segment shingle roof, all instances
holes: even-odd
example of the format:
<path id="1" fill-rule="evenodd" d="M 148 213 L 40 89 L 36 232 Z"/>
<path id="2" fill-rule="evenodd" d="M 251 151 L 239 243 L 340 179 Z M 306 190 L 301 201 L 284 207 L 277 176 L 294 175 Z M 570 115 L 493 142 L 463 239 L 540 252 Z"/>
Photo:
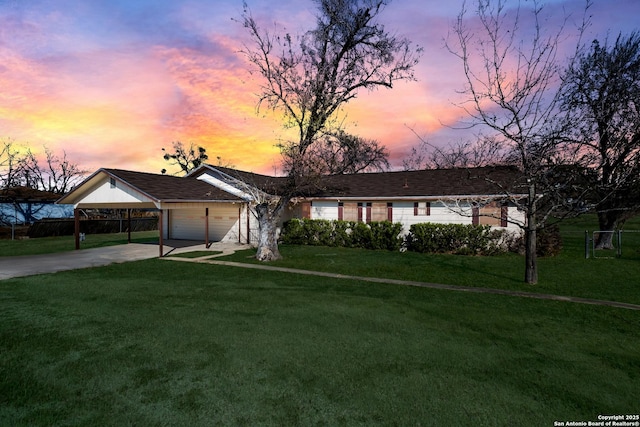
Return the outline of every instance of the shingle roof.
<path id="1" fill-rule="evenodd" d="M 522 193 L 520 188 L 522 175 L 516 168 L 508 167 L 484 167 L 480 168 L 438 169 L 430 170 L 368 173 L 333 176 L 323 180 L 323 185 L 316 196 L 321 197 L 419 197 L 428 197 L 490 195 L 496 195 L 509 193 Z"/>
<path id="2" fill-rule="evenodd" d="M 237 201 L 242 199 L 195 178 L 189 177 L 180 177 L 116 169 L 101 169 L 126 183 L 156 200 L 161 201 L 173 200 L 186 201 Z"/>
<path id="3" fill-rule="evenodd" d="M 26 202 L 37 203 L 53 203 L 61 196 L 58 194 L 39 190 L 27 187 L 20 186 L 18 187 L 11 187 L 0 190 L 0 203 L 11 203 L 15 202 L 22 203 L 20 202 L 28 203 Z"/>
<path id="4" fill-rule="evenodd" d="M 508 193 L 517 194 L 522 192 L 520 189 L 522 174 L 514 167 L 499 166 L 493 167 L 445 169 L 352 174 L 324 177 L 313 185 L 309 185 L 304 193 L 307 197 L 328 198 L 342 197 L 389 198 L 498 195 Z M 214 169 L 274 194 L 286 184 L 286 177 L 273 177 L 214 166 Z"/>

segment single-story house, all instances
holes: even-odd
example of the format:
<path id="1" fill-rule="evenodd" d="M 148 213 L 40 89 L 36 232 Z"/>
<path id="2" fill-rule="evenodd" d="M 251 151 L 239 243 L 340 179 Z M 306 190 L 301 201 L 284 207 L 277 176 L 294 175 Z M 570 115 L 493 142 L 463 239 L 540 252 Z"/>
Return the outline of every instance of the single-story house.
<path id="1" fill-rule="evenodd" d="M 525 195 L 512 191 L 520 176 L 516 169 L 507 167 L 484 167 L 469 169 L 449 169 L 366 173 L 326 177 L 305 196 L 294 199 L 283 219 L 299 218 L 347 220 L 367 222 L 388 220 L 402 223 L 405 233 L 413 223 L 427 222 L 438 223 L 483 224 L 516 230 L 525 217 L 512 201 Z M 115 169 L 99 169 L 73 190 L 60 199 L 58 203 L 73 204 L 77 215 L 78 209 L 97 208 L 130 209 L 135 208 L 153 208 L 159 211 L 159 233 L 161 248 L 163 239 L 199 240 L 207 243 L 215 241 L 257 242 L 258 223 L 253 208 L 255 189 L 274 195 L 285 178 L 257 174 L 208 165 L 203 165 L 184 177 L 179 177 Z"/>

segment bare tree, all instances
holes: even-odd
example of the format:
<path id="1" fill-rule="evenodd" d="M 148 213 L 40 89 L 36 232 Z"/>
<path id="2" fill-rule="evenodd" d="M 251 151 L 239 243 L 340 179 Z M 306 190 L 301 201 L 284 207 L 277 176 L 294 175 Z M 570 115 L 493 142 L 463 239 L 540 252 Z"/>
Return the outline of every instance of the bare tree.
<path id="1" fill-rule="evenodd" d="M 27 187 L 58 194 L 64 194 L 69 191 L 80 182 L 88 171 L 81 169 L 79 165 L 69 160 L 64 150 L 61 157 L 56 155 L 49 149 L 45 147 L 45 158 L 44 165 L 40 163 L 37 156 L 29 148 L 23 159 L 21 160 L 18 173 L 21 184 Z"/>
<path id="2" fill-rule="evenodd" d="M 19 185 L 19 179 L 18 174 L 24 155 L 21 154 L 20 149 L 12 139 L 3 139 L 0 145 L 0 189 L 5 189 Z"/>
<path id="3" fill-rule="evenodd" d="M 283 168 L 286 174 L 297 168 L 304 171 L 305 180 L 312 184 L 326 175 L 351 174 L 369 171 L 381 171 L 389 168 L 388 157 L 388 150 L 377 141 L 363 138 L 348 134 L 340 129 L 319 139 L 303 154 L 296 151 L 283 156 Z M 282 152 L 286 151 L 289 147 L 281 147 Z"/>
<path id="4" fill-rule="evenodd" d="M 272 34 L 261 29 L 245 3 L 241 22 L 250 34 L 253 45 L 244 47 L 243 52 L 257 74 L 263 79 L 257 109 L 263 106 L 284 113 L 286 126 L 297 131 L 297 140 L 283 143 L 280 147 L 288 180 L 275 199 L 256 203 L 260 231 L 257 258 L 264 261 L 280 258 L 276 240 L 277 226 L 283 210 L 300 189 L 309 187 L 309 167 L 315 154 L 325 152 L 327 148 L 338 157 L 350 151 L 335 147 L 357 141 L 356 150 L 346 157 L 360 159 L 364 152 L 380 152 L 380 147 L 361 139 L 343 138 L 341 132 L 342 120 L 338 120 L 340 109 L 361 91 L 392 87 L 398 81 L 414 79 L 413 71 L 422 50 L 413 47 L 407 39 L 398 37 L 386 31 L 377 19 L 389 2 L 388 0 L 314 0 L 318 8 L 315 27 L 300 36 L 288 34 Z M 326 143 L 331 136 L 331 147 Z"/>
<path id="5" fill-rule="evenodd" d="M 453 28 L 454 43 L 448 43 L 448 49 L 462 61 L 466 81 L 463 93 L 469 97 L 462 107 L 471 120 L 471 126 L 481 126 L 491 132 L 491 136 L 508 154 L 509 162 L 520 169 L 523 178 L 516 193 L 526 194 L 525 198 L 515 197 L 512 189 L 503 195 L 525 212 L 526 221 L 522 226 L 525 236 L 525 283 L 537 284 L 538 276 L 536 249 L 536 231 L 556 209 L 565 208 L 567 199 L 555 197 L 558 172 L 557 166 L 571 160 L 562 145 L 568 123 L 558 119 L 558 87 L 562 67 L 558 56 L 561 43 L 566 36 L 566 23 L 551 31 L 542 26 L 550 17 L 544 15 L 541 3 L 536 0 L 514 9 L 508 8 L 506 0 L 476 0 L 475 20 L 467 19 L 469 15 L 465 3 Z"/>
<path id="6" fill-rule="evenodd" d="M 593 170 L 591 182 L 586 183 L 593 191 L 592 196 L 597 210 L 600 232 L 596 245 L 601 248 L 612 248 L 612 231 L 623 226 L 626 220 L 640 213 L 640 33 L 634 32 L 627 36 L 619 35 L 611 47 L 606 39 L 603 44 L 596 40 L 591 45 L 591 49 L 584 48 L 574 63 L 566 70 L 563 102 L 563 106 L 570 111 L 574 128 L 575 148 L 582 156 L 582 162 L 585 167 Z"/>
<path id="7" fill-rule="evenodd" d="M 510 162 L 509 153 L 504 151 L 504 147 L 500 141 L 490 137 L 484 137 L 480 136 L 477 141 L 471 141 L 452 143 L 445 147 L 441 147 L 431 144 L 427 140 L 420 137 L 421 141 L 418 145 L 412 148 L 410 153 L 403 161 L 403 166 L 404 170 L 439 169 L 446 168 L 474 168 L 488 166 L 506 165 Z"/>

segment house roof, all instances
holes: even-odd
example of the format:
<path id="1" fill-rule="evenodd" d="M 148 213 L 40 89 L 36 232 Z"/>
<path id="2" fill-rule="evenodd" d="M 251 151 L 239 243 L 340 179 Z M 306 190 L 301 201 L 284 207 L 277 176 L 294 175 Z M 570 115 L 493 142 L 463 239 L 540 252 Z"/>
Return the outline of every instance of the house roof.
<path id="1" fill-rule="evenodd" d="M 58 194 L 39 190 L 22 186 L 11 187 L 0 190 L 0 203 L 12 203 L 16 202 L 21 203 L 53 203 L 61 196 Z"/>
<path id="2" fill-rule="evenodd" d="M 431 170 L 367 173 L 323 177 L 316 185 L 309 186 L 305 192 L 304 197 L 312 199 L 385 199 L 437 198 L 458 197 L 471 198 L 480 196 L 521 195 L 522 191 L 517 188 L 521 185 L 522 174 L 515 168 L 509 167 L 485 167 L 481 168 L 438 169 Z M 208 171 L 216 173 L 224 179 L 225 176 L 240 180 L 271 194 L 278 194 L 280 189 L 288 182 L 286 177 L 274 177 L 231 169 L 206 165 L 184 177 L 180 177 L 116 169 L 99 169 L 75 189 L 60 199 L 57 203 L 77 203 L 87 191 L 91 191 L 93 185 L 104 180 L 106 175 L 116 179 L 155 202 L 230 202 L 243 201 L 240 197 L 197 178 Z M 227 184 L 234 185 L 233 180 L 229 180 Z"/>
<path id="3" fill-rule="evenodd" d="M 520 188 L 522 175 L 515 167 L 496 166 L 495 167 L 436 169 L 409 171 L 347 174 L 324 177 L 313 185 L 308 186 L 304 193 L 307 198 L 400 198 L 423 197 L 468 196 L 517 194 L 523 193 Z M 287 177 L 273 177 L 221 167 L 207 165 L 194 172 L 194 176 L 213 170 L 243 181 L 271 194 L 277 194 L 279 189 L 286 185 Z"/>
<path id="4" fill-rule="evenodd" d="M 195 178 L 191 177 L 180 177 L 116 169 L 102 169 L 107 173 L 119 179 L 149 196 L 157 201 L 166 201 L 170 200 L 181 201 L 237 201 L 242 199 Z"/>
<path id="5" fill-rule="evenodd" d="M 392 198 L 463 196 L 518 194 L 523 193 L 520 188 L 522 175 L 515 167 L 483 167 L 477 168 L 437 169 L 429 170 L 370 173 L 332 176 L 323 181 L 323 185 L 316 197 L 374 197 Z"/>
<path id="6" fill-rule="evenodd" d="M 91 187 L 92 183 L 100 180 L 105 174 L 116 179 L 135 190 L 145 195 L 156 202 L 179 201 L 185 202 L 190 201 L 238 201 L 240 198 L 197 179 L 189 177 L 180 177 L 116 169 L 103 168 L 95 172 L 74 189 L 61 198 L 57 203 L 75 203 L 80 196 Z"/>

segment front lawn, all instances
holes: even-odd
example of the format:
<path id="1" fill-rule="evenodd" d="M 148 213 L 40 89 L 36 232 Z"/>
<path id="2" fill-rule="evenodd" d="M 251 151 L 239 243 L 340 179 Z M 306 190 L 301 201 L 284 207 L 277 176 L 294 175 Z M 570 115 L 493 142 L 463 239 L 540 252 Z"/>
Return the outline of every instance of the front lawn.
<path id="1" fill-rule="evenodd" d="M 475 425 L 480 426 L 553 425 L 554 421 L 596 421 L 599 414 L 637 414 L 640 373 L 640 311 L 484 294 L 469 294 L 155 259 L 83 270 L 0 281 L 0 419 L 3 425 L 92 425 L 111 426 L 134 425 Z M 312 257 L 318 265 L 337 264 L 342 255 Z"/>

